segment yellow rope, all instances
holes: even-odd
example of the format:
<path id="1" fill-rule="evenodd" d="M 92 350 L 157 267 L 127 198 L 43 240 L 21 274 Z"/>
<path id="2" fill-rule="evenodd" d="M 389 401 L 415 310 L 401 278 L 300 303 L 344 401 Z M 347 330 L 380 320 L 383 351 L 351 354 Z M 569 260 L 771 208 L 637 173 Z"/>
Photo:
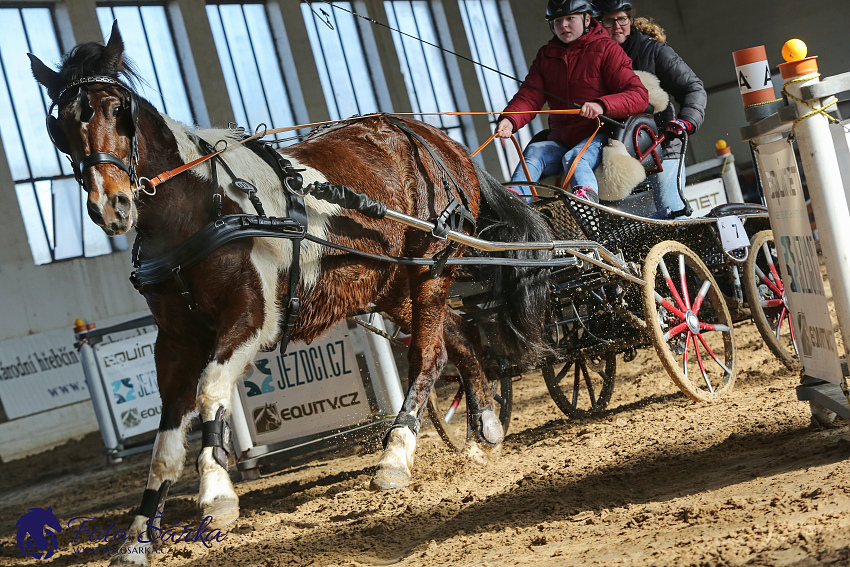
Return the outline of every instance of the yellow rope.
<path id="1" fill-rule="evenodd" d="M 789 144 L 794 140 L 796 126 L 805 119 L 820 113 L 832 122 L 839 123 L 839 121 L 825 112 L 824 110 L 837 103 L 837 99 L 833 97 L 830 103 L 822 107 L 818 107 L 789 93 L 786 87 L 790 84 L 799 82 L 808 81 L 812 79 L 820 77 L 820 73 L 816 73 L 812 76 L 796 78 L 788 81 L 783 84 L 782 93 L 787 97 L 813 110 L 799 117 L 793 122 L 788 139 Z"/>
<path id="2" fill-rule="evenodd" d="M 749 108 L 754 107 L 771 104 L 782 101 L 782 99 L 775 99 L 773 100 L 767 101 L 746 105 L 745 108 Z"/>

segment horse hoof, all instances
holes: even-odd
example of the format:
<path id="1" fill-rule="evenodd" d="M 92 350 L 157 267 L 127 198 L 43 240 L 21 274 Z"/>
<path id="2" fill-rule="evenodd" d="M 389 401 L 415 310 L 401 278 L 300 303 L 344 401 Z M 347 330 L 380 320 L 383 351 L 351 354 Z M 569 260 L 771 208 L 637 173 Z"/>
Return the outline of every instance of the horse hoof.
<path id="1" fill-rule="evenodd" d="M 471 440 L 467 447 L 466 454 L 469 459 L 475 464 L 485 466 L 497 460 L 501 455 L 501 445 L 491 447 L 485 444 L 480 444 Z"/>
<path id="2" fill-rule="evenodd" d="M 493 410 L 488 408 L 482 411 L 481 416 L 481 430 L 479 436 L 482 442 L 490 447 L 494 447 L 502 443 L 504 439 L 504 430 L 501 423 Z"/>
<path id="3" fill-rule="evenodd" d="M 388 490 L 407 487 L 410 483 L 410 475 L 401 470 L 395 469 L 383 469 L 378 471 L 371 481 L 370 486 L 370 490 L 376 491 L 383 490 Z"/>
<path id="4" fill-rule="evenodd" d="M 225 527 L 234 522 L 239 518 L 239 511 L 238 500 L 221 498 L 215 500 L 211 503 L 204 506 L 202 513 L 204 518 L 211 517 L 211 521 L 209 525 L 209 529 L 220 529 Z"/>

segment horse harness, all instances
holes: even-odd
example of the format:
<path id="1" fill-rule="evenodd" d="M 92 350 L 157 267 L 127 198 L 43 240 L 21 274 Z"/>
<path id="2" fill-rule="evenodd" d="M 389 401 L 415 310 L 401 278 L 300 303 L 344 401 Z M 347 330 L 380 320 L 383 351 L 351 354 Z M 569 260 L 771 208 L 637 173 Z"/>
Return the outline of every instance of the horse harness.
<path id="1" fill-rule="evenodd" d="M 199 310 L 183 272 L 205 259 L 214 250 L 233 240 L 251 237 L 273 237 L 291 239 L 293 244 L 287 296 L 281 324 L 280 353 L 284 353 L 297 322 L 301 302 L 296 294 L 300 275 L 300 244 L 305 238 L 331 247 L 377 259 L 384 257 L 338 246 L 307 234 L 307 215 L 303 197 L 307 194 L 378 219 L 384 218 L 386 205 L 344 186 L 315 182 L 305 188 L 299 171 L 269 143 L 250 141 L 246 145 L 275 171 L 285 192 L 289 217 L 267 217 L 257 193 L 257 189 L 247 180 L 238 177 L 218 154 L 210 160 L 212 197 L 215 219 L 185 241 L 157 258 L 146 260 L 139 259 L 141 241 L 138 233 L 133 248 L 133 270 L 129 280 L 141 294 L 146 286 L 174 279 L 190 311 L 209 325 L 209 318 Z M 468 208 L 468 196 L 430 146 L 415 132 L 393 117 L 387 116 L 388 121 L 408 135 L 415 147 L 417 142 L 424 147 L 440 169 L 443 186 L 450 199 L 449 205 L 437 218 L 432 236 L 443 240 L 450 230 L 460 230 L 466 222 L 475 230 L 475 220 Z M 247 195 L 257 214 L 222 214 L 222 196 L 216 165 L 221 166 L 229 176 L 233 185 Z M 445 249 L 429 263 L 432 277 L 438 276 L 458 244 L 450 241 Z M 195 141 L 206 155 L 214 153 L 216 149 L 205 140 L 196 137 Z M 450 180 L 460 197 L 453 196 Z"/>
<path id="2" fill-rule="evenodd" d="M 216 249 L 237 239 L 257 237 L 285 238 L 292 240 L 292 258 L 289 271 L 289 284 L 281 326 L 280 353 L 284 352 L 296 325 L 300 306 L 297 290 L 300 274 L 300 243 L 305 238 L 333 248 L 371 258 L 415 265 L 429 265 L 432 278 L 439 276 L 458 244 L 451 241 L 436 257 L 418 263 L 415 259 L 395 258 L 372 254 L 331 243 L 308 234 L 308 219 L 303 197 L 308 194 L 377 219 L 384 218 L 387 206 L 343 185 L 317 182 L 303 188 L 303 179 L 298 170 L 269 143 L 261 143 L 251 140 L 246 145 L 275 171 L 285 191 L 288 217 L 267 217 L 253 184 L 237 176 L 218 154 L 210 159 L 212 196 L 214 220 L 171 250 L 153 259 L 140 259 L 141 239 L 137 232 L 132 252 L 133 269 L 129 279 L 136 290 L 143 294 L 147 286 L 174 280 L 189 310 L 206 326 L 211 326 L 211 319 L 199 310 L 184 272 L 202 261 Z M 88 193 L 84 173 L 91 167 L 101 164 L 111 164 L 126 172 L 133 187 L 138 187 L 140 179 L 136 172 L 139 156 L 137 136 L 139 109 L 136 92 L 124 83 L 112 77 L 99 75 L 76 79 L 64 87 L 53 101 L 46 118 L 48 135 L 56 148 L 69 156 L 76 181 Z M 76 163 L 70 157 L 70 145 L 52 113 L 53 108 L 75 99 L 80 105 L 80 122 L 89 122 L 94 114 L 85 87 L 96 84 L 117 86 L 125 94 L 121 107 L 129 113 L 129 130 L 130 148 L 129 165 L 112 153 L 94 152 Z M 469 197 L 438 155 L 422 137 L 395 117 L 385 116 L 388 122 L 405 133 L 415 149 L 420 145 L 427 151 L 440 171 L 441 180 L 450 204 L 437 216 L 431 236 L 444 241 L 449 231 L 461 231 L 466 224 L 474 234 L 476 222 L 469 208 Z M 222 214 L 223 195 L 218 180 L 217 164 L 230 176 L 233 185 L 247 195 L 257 214 Z M 212 145 L 197 136 L 195 141 L 207 155 L 218 153 Z M 73 99 L 64 96 L 74 89 L 79 89 Z"/>
<path id="3" fill-rule="evenodd" d="M 300 254 L 301 242 L 307 233 L 308 219 L 302 191 L 303 179 L 298 170 L 269 144 L 252 141 L 245 145 L 274 170 L 285 190 L 288 217 L 268 217 L 257 194 L 257 188 L 247 180 L 237 177 L 224 160 L 218 155 L 210 160 L 212 199 L 215 219 L 180 244 L 158 257 L 146 260 L 139 259 L 141 239 L 137 232 L 132 255 L 134 269 L 130 276 L 131 283 L 142 295 L 146 286 L 171 280 L 176 283 L 189 311 L 209 325 L 208 317 L 199 310 L 183 272 L 202 261 L 216 249 L 237 239 L 253 237 L 267 237 L 286 238 L 292 240 L 292 252 L 289 272 L 287 296 L 281 326 L 281 354 L 283 353 L 295 328 L 300 307 L 297 288 L 300 277 Z M 233 186 L 245 193 L 257 214 L 222 214 L 223 197 L 218 179 L 218 164 L 230 176 Z M 216 148 L 204 140 L 195 136 L 195 141 L 206 155 L 214 153 Z"/>
<path id="4" fill-rule="evenodd" d="M 84 190 L 89 191 L 83 176 L 88 169 L 98 164 L 109 164 L 117 167 L 126 173 L 134 187 L 139 181 L 135 170 L 139 159 L 138 143 L 136 134 L 139 116 L 139 107 L 135 92 L 123 82 L 108 76 L 92 76 L 77 79 L 71 82 L 60 91 L 49 108 L 46 118 L 46 128 L 50 139 L 56 149 L 68 156 L 75 179 Z M 89 122 L 94 114 L 85 87 L 94 84 L 103 84 L 117 86 L 125 95 L 121 107 L 129 112 L 130 148 L 129 164 L 114 154 L 105 152 L 95 152 L 76 162 L 70 158 L 70 143 L 57 123 L 57 118 L 52 115 L 54 107 L 76 100 L 80 105 L 80 120 L 84 123 Z M 64 95 L 77 88 L 77 94 L 66 99 Z"/>

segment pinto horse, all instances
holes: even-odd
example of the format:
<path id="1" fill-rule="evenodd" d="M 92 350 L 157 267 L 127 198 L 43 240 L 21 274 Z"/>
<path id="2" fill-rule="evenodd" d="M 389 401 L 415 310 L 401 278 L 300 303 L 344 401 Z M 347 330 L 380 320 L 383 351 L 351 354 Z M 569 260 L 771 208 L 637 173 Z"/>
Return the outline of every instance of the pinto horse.
<path id="1" fill-rule="evenodd" d="M 197 461 L 200 478 L 198 506 L 220 528 L 239 518 L 238 499 L 227 472 L 227 426 L 234 386 L 260 349 L 272 348 L 281 338 L 288 298 L 296 296 L 301 304 L 291 339 L 310 341 L 362 308 L 373 304 L 411 335 L 409 390 L 390 431 L 372 482 L 372 489 L 398 488 L 409 484 L 417 435 L 428 396 L 447 358 L 455 363 L 464 379 L 472 436 L 486 447 L 498 446 L 504 435 L 482 365 L 483 343 L 479 330 L 445 305 L 455 268 L 450 263 L 441 270 L 351 254 L 351 248 L 387 257 L 426 258 L 459 256 L 464 247 L 451 247 L 449 241 L 387 219 L 373 218 L 307 194 L 303 201 L 308 235 L 316 239 L 244 238 L 224 243 L 175 277 L 141 288 L 158 326 L 155 360 L 162 405 L 162 416 L 142 504 L 127 534 L 133 539 L 161 520 L 166 493 L 181 473 L 185 456 L 185 433 L 196 408 L 203 423 L 203 447 Z M 57 73 L 30 54 L 33 74 L 57 107 L 57 116 L 48 115 L 48 130 L 57 148 L 68 154 L 87 197 L 88 216 L 111 237 L 136 228 L 135 255 L 140 262 L 156 260 L 223 215 L 251 214 L 258 198 L 268 217 L 288 217 L 287 190 L 271 164 L 232 130 L 192 129 L 161 114 L 133 90 L 135 74 L 125 57 L 122 37 L 115 24 L 107 44 L 81 43 L 65 56 Z M 401 213 L 425 220 L 435 220 L 460 191 L 465 195 L 470 221 L 457 228 L 503 242 L 551 241 L 544 220 L 471 161 L 468 151 L 434 127 L 407 118 L 377 115 L 343 121 L 279 152 L 304 181 L 342 184 Z M 483 268 L 500 287 L 501 310 L 488 342 L 498 341 L 518 358 L 541 345 L 548 277 L 543 271 L 498 265 Z M 217 156 L 223 163 L 216 174 L 209 159 L 153 189 L 144 181 L 200 158 L 221 139 L 233 146 Z M 137 552 L 114 557 L 114 564 L 145 564 L 145 554 Z M 520 258 L 546 258 L 547 251 L 505 253 Z M 257 192 L 248 196 L 233 180 L 250 180 Z M 301 258 L 294 287 L 290 278 L 296 252 Z M 447 177 L 457 183 L 450 193 Z"/>

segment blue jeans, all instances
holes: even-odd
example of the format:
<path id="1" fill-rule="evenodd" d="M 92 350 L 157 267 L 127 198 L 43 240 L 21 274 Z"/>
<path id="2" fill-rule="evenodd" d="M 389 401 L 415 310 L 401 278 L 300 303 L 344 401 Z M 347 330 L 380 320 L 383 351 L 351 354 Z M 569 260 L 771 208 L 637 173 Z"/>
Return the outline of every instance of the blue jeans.
<path id="1" fill-rule="evenodd" d="M 685 205 L 680 198 L 677 186 L 677 179 L 679 167 L 679 159 L 673 158 L 663 160 L 662 165 L 663 171 L 650 179 L 654 189 L 654 203 L 657 210 L 661 210 L 667 207 L 672 213 L 683 209 Z M 685 182 L 685 172 L 683 172 L 680 185 L 684 188 Z"/>
<path id="2" fill-rule="evenodd" d="M 529 172 L 532 181 L 538 181 L 543 177 L 566 173 L 586 142 L 587 138 L 571 149 L 564 145 L 553 141 L 536 142 L 528 145 L 523 153 Z M 597 134 L 582 156 L 570 181 L 571 186 L 581 186 L 590 187 L 598 193 L 598 184 L 593 171 L 600 164 L 602 154 L 601 150 L 608 137 L 604 135 Z M 511 181 L 528 181 L 520 163 L 511 177 Z M 517 185 L 516 190 L 525 195 L 531 195 L 530 187 Z"/>

